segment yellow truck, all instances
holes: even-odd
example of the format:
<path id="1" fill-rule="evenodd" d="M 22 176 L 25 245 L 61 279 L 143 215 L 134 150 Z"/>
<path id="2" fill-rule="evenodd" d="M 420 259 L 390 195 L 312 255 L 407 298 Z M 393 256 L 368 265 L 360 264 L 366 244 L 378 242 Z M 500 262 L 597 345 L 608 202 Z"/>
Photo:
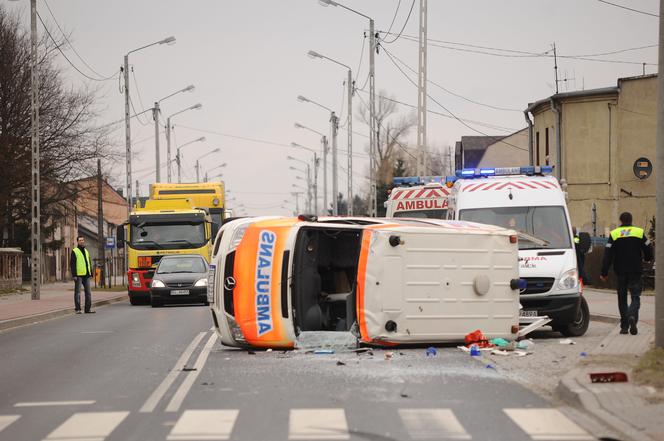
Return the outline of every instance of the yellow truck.
<path id="1" fill-rule="evenodd" d="M 203 256 L 208 262 L 210 258 L 213 234 L 213 224 L 210 214 L 201 208 L 197 208 L 190 199 L 169 199 L 167 200 L 147 200 L 144 207 L 136 207 L 132 211 L 127 222 L 117 230 L 118 239 L 125 243 L 128 260 L 128 294 L 132 305 L 150 302 L 150 288 L 155 268 L 163 256 L 177 254 L 195 254 Z"/>
<path id="2" fill-rule="evenodd" d="M 150 185 L 150 199 L 157 200 L 189 199 L 194 207 L 203 209 L 210 214 L 213 224 L 213 237 L 214 237 L 224 218 L 225 205 L 224 190 L 224 183 L 220 181 L 216 182 L 192 183 L 155 183 Z"/>

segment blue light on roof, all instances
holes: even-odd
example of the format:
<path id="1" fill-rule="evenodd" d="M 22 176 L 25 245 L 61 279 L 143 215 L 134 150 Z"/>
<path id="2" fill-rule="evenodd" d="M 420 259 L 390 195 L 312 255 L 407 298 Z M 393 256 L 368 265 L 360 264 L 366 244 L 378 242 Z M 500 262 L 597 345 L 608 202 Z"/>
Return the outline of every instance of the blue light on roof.
<path id="1" fill-rule="evenodd" d="M 496 174 L 496 169 L 494 168 L 481 168 L 480 171 L 480 175 L 483 176 L 492 176 Z"/>
<path id="2" fill-rule="evenodd" d="M 541 166 L 541 173 L 553 173 L 553 166 Z"/>
<path id="3" fill-rule="evenodd" d="M 455 171 L 456 178 L 463 178 L 467 179 L 484 177 L 497 176 L 524 175 L 528 176 L 550 174 L 553 172 L 553 166 L 523 166 L 519 167 L 509 167 L 487 168 L 482 168 L 478 170 L 469 168 Z"/>

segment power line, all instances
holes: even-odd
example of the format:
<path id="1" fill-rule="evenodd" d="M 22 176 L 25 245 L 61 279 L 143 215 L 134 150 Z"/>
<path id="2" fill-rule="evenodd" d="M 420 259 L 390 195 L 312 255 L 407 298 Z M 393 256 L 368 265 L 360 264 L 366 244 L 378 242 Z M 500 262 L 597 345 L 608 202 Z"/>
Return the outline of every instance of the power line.
<path id="1" fill-rule="evenodd" d="M 139 103 L 142 109 L 146 109 L 145 105 L 144 105 L 140 91 L 140 88 L 135 75 L 135 71 L 133 66 L 130 67 L 132 75 L 132 76 L 134 80 L 135 88 L 139 99 Z M 141 124 L 145 125 L 149 124 L 149 119 L 145 124 Z"/>
<path id="2" fill-rule="evenodd" d="M 139 113 L 137 113 L 136 109 L 135 109 L 133 101 L 130 95 L 129 100 L 133 113 L 137 116 L 137 120 L 141 125 L 145 126 L 149 125 L 149 122 L 143 122 L 139 116 L 138 118 Z"/>
<path id="3" fill-rule="evenodd" d="M 398 3 L 392 20 L 391 23 L 387 32 L 389 33 L 391 31 L 396 19 L 397 18 L 401 3 L 401 0 L 398 0 Z"/>
<path id="4" fill-rule="evenodd" d="M 401 36 L 407 25 L 411 16 L 415 4 L 415 0 L 413 0 L 411 4 L 411 6 L 405 21 L 400 31 L 396 36 L 395 38 L 390 41 L 383 40 L 384 43 L 389 44 L 396 42 Z"/>
<path id="5" fill-rule="evenodd" d="M 354 81 L 357 82 L 362 64 L 363 59 L 366 40 L 366 34 L 365 32 L 362 43 L 361 53 L 356 72 Z"/>
<path id="6" fill-rule="evenodd" d="M 621 5 L 609 2 L 605 0 L 598 0 L 599 2 L 607 4 L 616 7 L 628 10 L 634 12 L 654 17 L 659 17 L 659 15 L 639 10 L 631 8 Z"/>
<path id="7" fill-rule="evenodd" d="M 81 56 L 77 51 L 63 30 L 54 14 L 51 9 L 47 1 L 43 0 L 43 1 L 55 23 L 58 28 L 71 49 L 85 66 L 92 72 L 100 78 L 99 82 L 109 80 L 114 78 L 117 72 L 109 76 L 105 76 L 100 74 L 87 63 Z"/>
<path id="8" fill-rule="evenodd" d="M 54 38 L 39 13 L 37 15 L 51 41 L 54 43 L 55 47 L 70 65 L 73 68 L 80 74 L 86 78 L 93 81 L 100 81 L 98 82 L 108 81 L 108 79 L 100 79 L 92 77 L 81 71 L 67 56 L 62 50 L 59 44 Z"/>
<path id="9" fill-rule="evenodd" d="M 523 111 L 521 109 L 507 108 L 488 104 L 476 101 L 456 93 L 435 82 L 432 80 L 427 79 L 427 82 L 432 84 L 438 87 L 448 93 L 452 95 L 474 104 L 490 108 L 496 110 L 501 110 L 506 111 L 517 112 L 521 113 Z M 417 74 L 417 71 L 408 65 L 402 60 L 393 54 L 391 55 L 397 60 L 405 67 L 413 73 Z"/>
<path id="10" fill-rule="evenodd" d="M 435 99 L 429 94 L 427 92 L 427 97 L 450 114 L 452 117 L 468 128 L 480 134 L 501 142 L 505 144 L 513 147 L 517 149 L 525 151 L 529 151 L 528 149 L 509 143 L 500 138 L 495 137 L 487 134 L 471 126 L 458 117 L 452 112 L 442 104 Z M 384 48 L 384 52 L 386 53 L 388 57 L 395 66 L 405 77 L 408 81 L 416 87 L 418 86 L 399 65 L 392 57 L 389 51 Z"/>

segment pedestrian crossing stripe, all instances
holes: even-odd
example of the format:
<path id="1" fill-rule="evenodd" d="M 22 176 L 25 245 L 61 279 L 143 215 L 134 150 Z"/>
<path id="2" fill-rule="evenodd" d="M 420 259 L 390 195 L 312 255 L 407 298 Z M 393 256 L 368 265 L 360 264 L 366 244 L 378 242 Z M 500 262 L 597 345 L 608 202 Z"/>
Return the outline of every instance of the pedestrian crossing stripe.
<path id="1" fill-rule="evenodd" d="M 14 422 L 20 418 L 20 415 L 0 415 L 0 432 L 1 432 L 10 425 Z"/>
<path id="2" fill-rule="evenodd" d="M 345 440 L 350 438 L 344 409 L 335 408 L 337 409 L 291 409 L 289 421 L 289 440 Z"/>
<path id="3" fill-rule="evenodd" d="M 467 433 L 451 409 L 425 409 L 399 409 L 400 416 L 406 428 L 412 439 L 438 439 L 443 438 L 457 440 L 470 440 L 471 436 Z"/>
<path id="4" fill-rule="evenodd" d="M 186 410 L 179 419 L 166 439 L 169 441 L 202 440 L 227 440 L 229 439 L 239 412 L 239 410 Z"/>
<path id="5" fill-rule="evenodd" d="M 46 437 L 44 441 L 104 441 L 109 434 L 129 415 L 129 412 L 83 412 L 74 414 Z"/>
<path id="6" fill-rule="evenodd" d="M 502 409 L 515 423 L 535 441 L 578 441 L 591 440 L 595 439 L 558 410 L 553 408 L 509 409 Z"/>

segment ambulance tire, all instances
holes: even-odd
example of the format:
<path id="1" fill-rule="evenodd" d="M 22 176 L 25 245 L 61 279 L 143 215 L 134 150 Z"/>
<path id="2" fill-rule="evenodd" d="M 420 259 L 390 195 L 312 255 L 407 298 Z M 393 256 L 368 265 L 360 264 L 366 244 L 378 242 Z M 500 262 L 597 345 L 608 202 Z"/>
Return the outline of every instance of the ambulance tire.
<path id="1" fill-rule="evenodd" d="M 581 302 L 576 320 L 567 324 L 554 327 L 558 330 L 566 337 L 579 337 L 585 334 L 588 328 L 590 319 L 589 310 L 588 305 L 585 298 L 581 297 Z"/>

